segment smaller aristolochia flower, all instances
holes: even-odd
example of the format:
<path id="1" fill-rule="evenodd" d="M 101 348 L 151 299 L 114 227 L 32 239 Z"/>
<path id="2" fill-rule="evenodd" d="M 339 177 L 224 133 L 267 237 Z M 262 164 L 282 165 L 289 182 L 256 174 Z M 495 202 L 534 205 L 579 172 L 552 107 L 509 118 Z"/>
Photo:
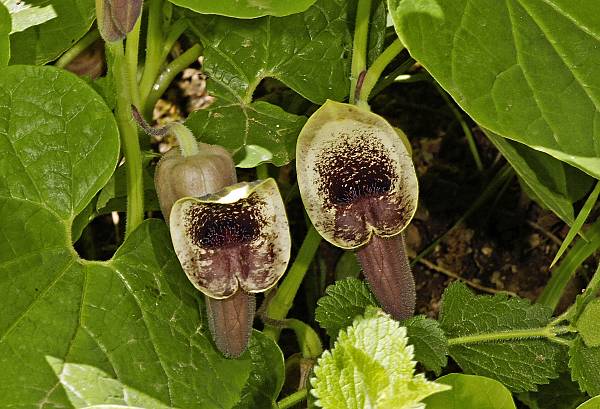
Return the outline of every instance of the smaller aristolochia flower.
<path id="1" fill-rule="evenodd" d="M 204 294 L 210 330 L 217 347 L 226 357 L 239 357 L 247 348 L 255 313 L 255 294 L 271 288 L 283 274 L 289 261 L 291 242 L 285 210 L 276 182 L 272 179 L 236 184 L 236 173 L 232 157 L 223 147 L 196 142 L 194 135 L 182 124 L 172 123 L 162 128 L 154 129 L 145 122 L 138 111 L 133 109 L 135 119 L 149 134 L 162 136 L 173 133 L 181 146 L 166 153 L 156 166 L 155 185 L 162 213 L 170 228 L 173 245 L 185 273 L 192 284 Z"/>
<path id="2" fill-rule="evenodd" d="M 407 345 L 408 340 L 405 327 L 400 327 L 399 323 L 377 308 L 369 307 L 364 316 L 356 319 L 351 327 L 340 333 L 332 350 L 326 351 L 318 361 L 311 383 L 313 387 L 312 394 L 317 398 L 316 405 L 324 409 L 344 409 L 348 408 L 381 409 L 417 409 L 426 407 L 421 401 L 429 395 L 450 389 L 450 386 L 429 381 L 421 374 L 414 374 L 416 364 L 413 360 L 413 345 Z"/>
<path id="3" fill-rule="evenodd" d="M 228 187 L 214 194 L 200 197 L 185 197 L 174 203 L 170 215 L 170 229 L 174 248 L 183 269 L 191 283 L 206 296 L 210 328 L 217 346 L 227 356 L 237 357 L 245 350 L 254 312 L 254 294 L 263 292 L 273 287 L 285 272 L 290 257 L 291 241 L 284 205 L 276 183 L 272 178 L 253 182 L 242 182 Z"/>

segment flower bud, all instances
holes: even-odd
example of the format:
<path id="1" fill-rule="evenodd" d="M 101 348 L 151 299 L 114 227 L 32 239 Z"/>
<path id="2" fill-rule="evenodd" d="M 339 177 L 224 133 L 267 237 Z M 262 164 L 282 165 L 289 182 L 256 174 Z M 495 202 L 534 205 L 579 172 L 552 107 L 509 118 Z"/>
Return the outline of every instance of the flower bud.
<path id="1" fill-rule="evenodd" d="M 183 156 L 180 149 L 172 149 L 163 156 L 156 167 L 155 176 L 155 185 L 162 213 L 167 223 L 169 223 L 171 208 L 176 201 L 183 197 L 198 197 L 217 192 L 226 187 L 233 184 L 237 181 L 234 163 L 232 158 L 228 151 L 221 146 L 198 143 L 198 153 L 188 156 Z"/>
<path id="2" fill-rule="evenodd" d="M 124 39 L 129 32 L 132 31 L 141 13 L 143 5 L 143 0 L 96 0 L 96 11 L 98 27 L 104 40 L 108 42 L 113 42 L 119 40 Z"/>

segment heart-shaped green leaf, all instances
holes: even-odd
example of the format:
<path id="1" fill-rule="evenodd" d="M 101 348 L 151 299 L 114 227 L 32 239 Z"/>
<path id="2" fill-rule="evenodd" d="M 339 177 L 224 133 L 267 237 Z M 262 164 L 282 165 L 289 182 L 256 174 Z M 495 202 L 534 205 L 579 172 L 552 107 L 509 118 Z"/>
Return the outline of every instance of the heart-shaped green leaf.
<path id="1" fill-rule="evenodd" d="M 6 5 L 12 17 L 11 52 L 11 63 L 16 64 L 44 64 L 54 59 L 71 46 L 88 31 L 95 17 L 95 8 L 93 0 L 31 0 L 24 1 L 20 0 L 0 0 Z"/>
<path id="2" fill-rule="evenodd" d="M 304 11 L 313 4 L 316 0 L 297 0 L 293 1 L 285 0 L 207 0 L 200 1 L 194 0 L 169 0 L 174 4 L 191 9 L 196 12 L 206 14 L 215 14 L 239 18 L 254 18 L 268 15 L 277 16 L 285 16 Z"/>
<path id="3" fill-rule="evenodd" d="M 253 102 L 253 93 L 262 79 L 269 77 L 277 78 L 298 93 L 315 103 L 322 103 L 327 99 L 342 100 L 347 96 L 349 85 L 349 56 L 352 40 L 349 29 L 353 23 L 351 15 L 354 11 L 354 3 L 338 0 L 319 0 L 305 12 L 281 18 L 268 16 L 251 20 L 242 20 L 219 16 L 189 14 L 191 33 L 201 41 L 205 48 L 204 69 L 209 76 L 208 87 L 210 93 L 217 99 L 208 109 L 195 112 L 186 120 L 186 125 L 204 142 L 223 145 L 235 154 L 236 163 L 242 162 L 244 167 L 251 167 L 265 161 L 265 155 L 255 156 L 256 146 L 272 153 L 271 162 L 279 166 L 287 163 L 294 158 L 295 139 L 307 118 L 290 114 L 278 107 L 265 102 Z M 378 49 L 377 44 L 373 44 L 373 49 Z"/>
<path id="4" fill-rule="evenodd" d="M 451 386 L 451 389 L 431 396 L 425 399 L 427 409 L 445 409 L 449 408 L 472 409 L 515 409 L 516 407 L 510 392 L 502 383 L 486 377 L 454 373 L 439 378 L 435 381 L 442 384 Z"/>
<path id="5" fill-rule="evenodd" d="M 478 123 L 500 135 L 523 143 L 573 165 L 596 177 L 600 177 L 600 63 L 600 23 L 597 0 L 388 0 L 389 7 L 397 33 L 410 52 Z"/>
<path id="6" fill-rule="evenodd" d="M 171 247 L 167 228 L 162 221 L 148 220 L 132 233 L 109 262 L 92 262 L 80 259 L 71 246 L 71 222 L 108 180 L 117 163 L 119 147 L 117 130 L 113 116 L 99 96 L 77 76 L 49 67 L 12 67 L 0 71 L 0 145 L 5 153 L 0 161 L 0 208 L 2 245 L 0 251 L 0 359 L 0 407 L 81 407 L 105 404 L 150 407 L 207 408 L 270 408 L 281 387 L 283 375 L 283 357 L 273 341 L 256 332 L 247 351 L 239 360 L 226 360 L 213 346 L 207 327 L 200 295 L 188 282 Z M 70 377 L 75 369 L 87 382 Z"/>

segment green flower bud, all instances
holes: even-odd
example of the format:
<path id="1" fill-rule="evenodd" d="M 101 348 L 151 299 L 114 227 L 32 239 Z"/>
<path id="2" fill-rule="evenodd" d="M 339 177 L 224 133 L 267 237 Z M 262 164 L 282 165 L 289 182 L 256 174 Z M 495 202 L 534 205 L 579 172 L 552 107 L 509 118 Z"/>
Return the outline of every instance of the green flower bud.
<path id="1" fill-rule="evenodd" d="M 119 40 L 124 39 L 129 32 L 132 31 L 141 13 L 143 5 L 143 0 L 96 0 L 96 11 L 98 27 L 103 39 L 108 42 L 113 42 Z"/>

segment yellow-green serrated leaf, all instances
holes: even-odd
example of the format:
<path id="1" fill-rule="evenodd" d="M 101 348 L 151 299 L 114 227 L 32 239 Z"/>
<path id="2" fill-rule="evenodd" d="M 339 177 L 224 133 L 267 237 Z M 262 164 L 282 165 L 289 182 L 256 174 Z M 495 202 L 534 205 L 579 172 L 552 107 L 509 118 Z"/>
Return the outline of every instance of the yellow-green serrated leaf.
<path id="1" fill-rule="evenodd" d="M 450 388 L 447 386 L 427 381 L 422 374 L 414 375 L 413 347 L 407 344 L 406 328 L 401 327 L 399 323 L 377 308 L 369 307 L 363 317 L 356 319 L 351 327 L 341 332 L 333 349 L 324 353 L 314 370 L 315 377 L 311 378 L 312 393 L 317 399 L 315 404 L 324 409 L 368 408 L 390 409 L 415 408 L 424 407 L 419 401 L 430 395 Z"/>

